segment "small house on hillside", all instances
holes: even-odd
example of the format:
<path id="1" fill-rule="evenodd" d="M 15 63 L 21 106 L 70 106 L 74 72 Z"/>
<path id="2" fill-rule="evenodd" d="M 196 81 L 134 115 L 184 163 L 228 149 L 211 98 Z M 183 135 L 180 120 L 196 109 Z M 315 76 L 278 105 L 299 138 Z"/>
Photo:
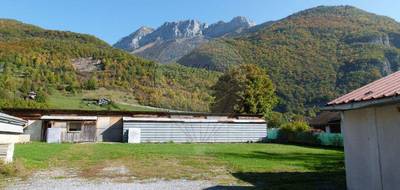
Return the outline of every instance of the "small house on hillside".
<path id="1" fill-rule="evenodd" d="M 336 99 L 328 103 L 325 109 L 340 112 L 341 116 L 341 125 L 344 138 L 346 175 L 347 187 L 351 190 L 355 189 L 372 190 L 387 190 L 400 189 L 400 109 L 400 71 L 399 71 L 375 81 Z"/>
<path id="2" fill-rule="evenodd" d="M 52 143 L 69 142 L 130 142 L 134 143 L 147 142 L 251 142 L 262 141 L 267 135 L 266 127 L 267 128 L 266 122 L 261 115 L 225 114 L 199 113 L 167 112 L 142 112 L 120 111 L 96 111 L 74 110 L 51 110 L 29 109 L 6 109 L 6 113 L 28 120 L 28 126 L 24 129 L 24 133 L 30 134 L 32 140 L 45 141 Z"/>

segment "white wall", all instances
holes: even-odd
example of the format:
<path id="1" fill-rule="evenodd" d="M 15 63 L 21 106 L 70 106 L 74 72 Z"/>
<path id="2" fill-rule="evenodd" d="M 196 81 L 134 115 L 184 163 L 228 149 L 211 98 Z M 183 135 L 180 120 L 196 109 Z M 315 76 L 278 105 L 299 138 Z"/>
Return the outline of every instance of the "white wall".
<path id="1" fill-rule="evenodd" d="M 18 143 L 26 143 L 30 142 L 30 135 L 28 134 L 0 134 L 0 144 Z"/>
<path id="2" fill-rule="evenodd" d="M 400 189 L 400 113 L 397 109 L 396 105 L 366 108 L 355 110 L 345 111 L 342 115 L 342 130 L 344 137 L 345 153 L 346 177 L 348 189 L 353 190 L 365 189 L 376 190 Z"/>
<path id="3" fill-rule="evenodd" d="M 400 189 L 400 113 L 397 108 L 399 106 L 386 106 L 376 108 L 376 114 L 378 134 L 379 143 L 380 151 L 380 160 L 382 171 L 382 179 L 383 189 L 388 190 L 396 189 Z"/>

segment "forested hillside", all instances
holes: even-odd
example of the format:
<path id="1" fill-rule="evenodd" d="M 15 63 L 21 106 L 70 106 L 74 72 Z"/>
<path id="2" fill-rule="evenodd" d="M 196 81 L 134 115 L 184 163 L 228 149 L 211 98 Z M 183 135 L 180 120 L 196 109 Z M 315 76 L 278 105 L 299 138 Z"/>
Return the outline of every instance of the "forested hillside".
<path id="1" fill-rule="evenodd" d="M 218 71 L 223 71 L 233 65 L 245 63 L 253 63 L 264 67 L 275 84 L 279 98 L 279 104 L 276 110 L 312 114 L 316 107 L 324 105 L 327 101 L 339 95 L 354 89 L 369 82 L 399 69 L 400 61 L 400 24 L 391 18 L 375 15 L 350 6 L 321 6 L 296 13 L 288 17 L 259 28 L 236 38 L 224 38 L 204 45 L 182 58 L 179 63 L 184 65 Z"/>
<path id="2" fill-rule="evenodd" d="M 90 90 L 102 87 L 110 90 L 130 92 L 141 104 L 174 109 L 205 111 L 209 111 L 209 104 L 212 99 L 208 92 L 212 82 L 217 80 L 218 73 L 188 68 L 177 65 L 160 66 L 156 63 L 139 58 L 122 51 L 113 48 L 104 42 L 92 36 L 78 33 L 48 30 L 13 20 L 0 19 L 0 107 L 47 107 L 47 98 L 54 91 L 69 94 L 77 93 L 85 89 Z M 31 91 L 37 92 L 37 99 L 28 101 L 27 94 Z"/>

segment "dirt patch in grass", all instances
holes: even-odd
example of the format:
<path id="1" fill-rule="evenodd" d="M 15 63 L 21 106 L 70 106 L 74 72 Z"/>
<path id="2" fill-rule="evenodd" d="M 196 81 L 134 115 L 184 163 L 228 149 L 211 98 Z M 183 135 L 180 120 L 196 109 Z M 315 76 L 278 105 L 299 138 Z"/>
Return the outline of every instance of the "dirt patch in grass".
<path id="1" fill-rule="evenodd" d="M 217 182 L 226 181 L 232 181 L 235 179 L 230 174 L 229 170 L 222 164 L 214 158 L 206 157 L 189 157 L 181 158 L 161 156 L 162 157 L 129 157 L 101 162 L 91 166 L 89 166 L 80 171 L 80 176 L 82 177 L 91 179 L 96 178 L 119 178 L 143 180 L 150 179 L 162 179 L 169 180 L 176 179 L 199 180 L 212 180 Z"/>

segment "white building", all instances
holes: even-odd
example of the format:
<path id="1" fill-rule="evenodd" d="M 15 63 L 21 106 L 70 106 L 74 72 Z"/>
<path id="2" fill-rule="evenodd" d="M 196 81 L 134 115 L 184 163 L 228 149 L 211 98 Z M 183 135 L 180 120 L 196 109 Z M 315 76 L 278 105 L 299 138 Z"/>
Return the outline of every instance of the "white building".
<path id="1" fill-rule="evenodd" d="M 28 141 L 29 143 L 29 135 L 22 135 L 23 131 L 23 127 L 26 125 L 26 121 L 19 118 L 15 117 L 2 113 L 0 113 L 0 160 L 2 160 L 6 162 L 7 163 L 12 161 L 14 149 L 14 143 L 18 143 L 24 141 Z"/>
<path id="2" fill-rule="evenodd" d="M 345 158 L 347 188 L 351 190 L 389 190 L 400 189 L 400 89 L 400 71 L 373 82 L 354 91 L 338 98 L 328 103 L 326 110 L 341 111 L 341 122 L 342 132 L 344 136 Z"/>

